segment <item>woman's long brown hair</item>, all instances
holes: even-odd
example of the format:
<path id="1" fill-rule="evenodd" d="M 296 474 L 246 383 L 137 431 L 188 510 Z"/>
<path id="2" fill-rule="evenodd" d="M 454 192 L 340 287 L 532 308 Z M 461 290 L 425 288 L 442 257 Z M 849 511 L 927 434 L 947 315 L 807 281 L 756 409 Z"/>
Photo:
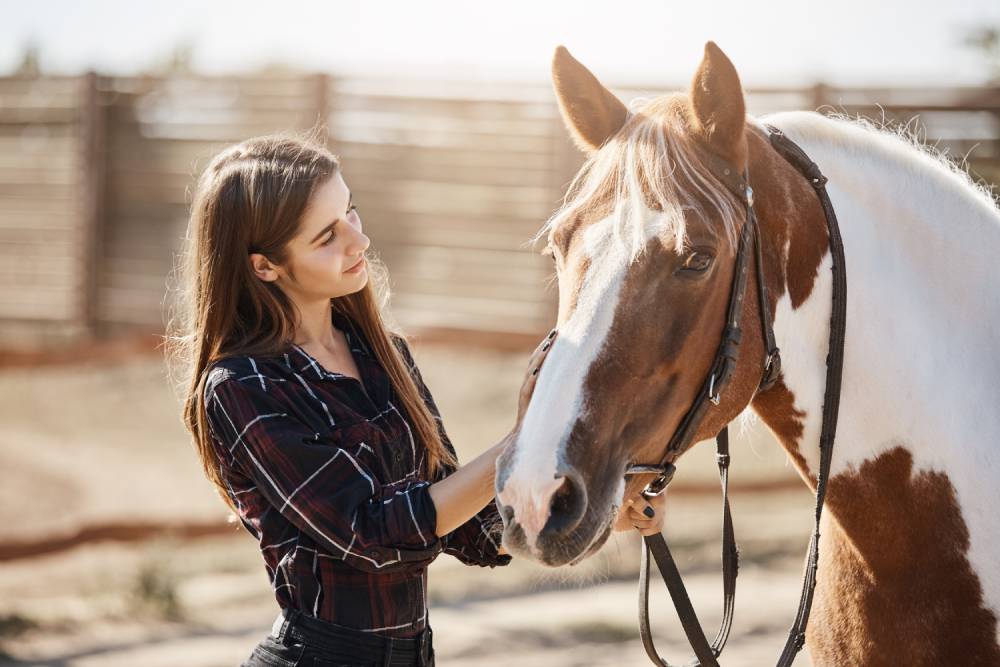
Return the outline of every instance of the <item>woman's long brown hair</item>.
<path id="1" fill-rule="evenodd" d="M 298 232 L 302 216 L 316 187 L 340 171 L 338 158 L 312 138 L 285 134 L 252 138 L 219 152 L 201 175 L 193 199 L 184 246 L 175 265 L 171 309 L 165 345 L 170 371 L 183 401 L 183 422 L 192 436 L 205 473 L 227 505 L 237 512 L 227 490 L 208 429 L 204 403 L 205 369 L 219 359 L 239 355 L 279 355 L 294 339 L 295 306 L 274 283 L 260 280 L 253 272 L 247 255 L 258 252 L 281 266 L 288 260 L 287 244 Z M 433 479 L 444 464 L 454 464 L 454 458 L 443 444 L 435 420 L 422 399 L 416 383 L 381 314 L 387 284 L 383 267 L 371 257 L 368 284 L 359 292 L 331 299 L 333 309 L 348 316 L 366 337 L 375 356 L 387 372 L 416 434 L 427 450 L 425 473 Z"/>

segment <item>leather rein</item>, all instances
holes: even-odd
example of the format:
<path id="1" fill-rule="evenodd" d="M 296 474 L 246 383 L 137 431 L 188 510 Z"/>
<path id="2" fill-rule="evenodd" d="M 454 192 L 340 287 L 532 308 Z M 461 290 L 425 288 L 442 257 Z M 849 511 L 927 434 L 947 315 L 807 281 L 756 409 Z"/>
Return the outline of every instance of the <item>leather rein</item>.
<path id="1" fill-rule="evenodd" d="M 760 316 L 766 357 L 758 392 L 765 391 L 777 381 L 781 367 L 779 350 L 775 342 L 763 270 L 761 236 L 753 204 L 753 194 L 745 169 L 742 174 L 727 161 L 706 152 L 707 164 L 717 179 L 745 204 L 746 218 L 738 243 L 734 276 L 721 341 L 712 366 L 696 398 L 667 445 L 662 461 L 657 464 L 632 464 L 624 475 L 655 474 L 656 478 L 645 487 L 643 494 L 650 497 L 664 492 L 675 472 L 674 462 L 687 447 L 709 406 L 717 406 L 737 364 L 741 334 L 740 318 L 747 283 L 751 249 L 754 255 Z M 837 219 L 825 187 L 827 181 L 816 164 L 798 146 L 776 128 L 765 125 L 771 146 L 809 181 L 820 200 L 826 220 L 833 263 L 833 300 L 820 447 L 820 463 L 817 479 L 814 529 L 810 540 L 799 607 L 777 665 L 789 667 L 803 645 L 816 582 L 820 520 L 826 492 L 839 409 L 846 321 L 846 281 L 844 252 Z M 689 666 L 718 667 L 717 658 L 721 655 L 732 626 L 739 559 L 728 498 L 729 438 L 727 425 L 717 434 L 717 459 L 723 496 L 722 559 L 723 583 L 723 618 L 714 640 L 709 645 L 662 533 L 645 537 L 640 571 L 639 618 L 641 640 L 652 663 L 661 667 L 672 667 L 657 653 L 650 630 L 648 609 L 650 554 L 654 559 L 672 599 L 680 621 L 696 658 Z"/>

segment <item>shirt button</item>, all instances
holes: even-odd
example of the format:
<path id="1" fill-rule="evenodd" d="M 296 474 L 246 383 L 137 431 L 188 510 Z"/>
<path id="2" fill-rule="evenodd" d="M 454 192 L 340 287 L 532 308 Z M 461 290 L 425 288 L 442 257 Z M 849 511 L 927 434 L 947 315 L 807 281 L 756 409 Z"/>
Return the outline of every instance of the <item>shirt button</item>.
<path id="1" fill-rule="evenodd" d="M 402 456 L 402 452 L 398 451 L 395 451 L 393 455 L 395 461 L 397 462 L 401 462 L 403 457 Z"/>
<path id="2" fill-rule="evenodd" d="M 373 558 L 378 556 L 379 552 L 375 549 L 371 549 L 368 553 Z"/>

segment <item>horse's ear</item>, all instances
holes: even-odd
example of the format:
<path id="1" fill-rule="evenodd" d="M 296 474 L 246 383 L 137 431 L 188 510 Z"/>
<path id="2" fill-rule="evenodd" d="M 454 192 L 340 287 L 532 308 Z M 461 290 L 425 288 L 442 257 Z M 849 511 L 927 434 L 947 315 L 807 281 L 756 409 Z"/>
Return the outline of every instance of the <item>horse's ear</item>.
<path id="1" fill-rule="evenodd" d="M 565 47 L 559 45 L 554 53 L 552 64 L 552 79 L 562 117 L 577 146 L 585 152 L 594 152 L 624 125 L 628 111 L 624 104 L 605 88 L 591 72 L 573 57 Z"/>
<path id="2" fill-rule="evenodd" d="M 690 96 L 695 132 L 719 153 L 741 167 L 746 163 L 746 141 L 744 135 L 746 110 L 740 79 L 733 64 L 714 42 L 710 41 L 705 44 L 704 57 L 692 81 Z"/>

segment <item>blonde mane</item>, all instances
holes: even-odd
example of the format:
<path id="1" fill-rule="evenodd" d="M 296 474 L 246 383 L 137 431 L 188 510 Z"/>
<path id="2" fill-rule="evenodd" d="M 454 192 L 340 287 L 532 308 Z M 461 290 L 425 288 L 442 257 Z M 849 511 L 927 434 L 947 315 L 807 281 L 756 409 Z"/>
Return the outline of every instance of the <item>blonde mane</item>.
<path id="1" fill-rule="evenodd" d="M 681 105 L 682 95 L 657 97 L 649 102 L 640 97 L 630 103 L 630 112 L 623 129 L 601 148 L 590 155 L 571 183 L 562 204 L 535 236 L 536 241 L 609 195 L 615 203 L 611 233 L 620 250 L 633 262 L 640 256 L 648 239 L 644 226 L 644 212 L 650 207 L 659 211 L 657 235 L 666 243 L 671 242 L 679 253 L 685 247 L 688 216 L 695 215 L 705 220 L 722 219 L 723 234 L 731 243 L 735 242 L 742 205 L 714 176 L 704 165 L 699 154 L 701 150 L 685 128 Z"/>
<path id="2" fill-rule="evenodd" d="M 629 104 L 630 112 L 623 129 L 602 147 L 589 156 L 570 184 L 560 206 L 545 223 L 533 240 L 537 241 L 607 196 L 615 202 L 611 235 L 619 250 L 633 263 L 643 252 L 648 238 L 643 213 L 649 205 L 662 213 L 656 221 L 658 237 L 681 253 L 687 241 L 687 224 L 692 214 L 705 220 L 721 219 L 723 235 L 734 244 L 743 206 L 715 177 L 704 164 L 700 155 L 701 150 L 684 125 L 683 95 L 668 95 L 648 100 L 638 97 Z M 981 203 L 996 211 L 997 199 L 991 188 L 972 179 L 965 166 L 950 156 L 925 143 L 909 125 L 890 126 L 859 117 L 850 117 L 843 114 L 822 115 L 814 112 L 783 112 L 758 119 L 748 116 L 748 123 L 758 125 L 770 119 L 811 136 L 836 135 L 842 142 L 848 137 L 893 158 L 898 166 L 926 173 L 948 190 L 971 190 Z"/>

